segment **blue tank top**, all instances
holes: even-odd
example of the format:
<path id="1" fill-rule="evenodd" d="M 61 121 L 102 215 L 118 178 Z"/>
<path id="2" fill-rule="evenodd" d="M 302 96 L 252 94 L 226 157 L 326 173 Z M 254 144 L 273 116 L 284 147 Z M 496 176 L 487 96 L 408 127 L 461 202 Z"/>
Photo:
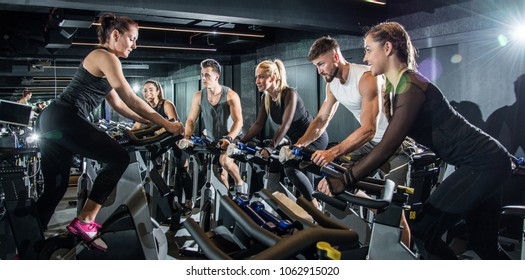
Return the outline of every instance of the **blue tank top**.
<path id="1" fill-rule="evenodd" d="M 59 99 L 76 107 L 78 110 L 78 115 L 89 120 L 89 113 L 99 106 L 107 95 L 112 89 L 112 88 L 106 78 L 94 76 L 85 69 L 81 63 L 72 80 L 60 96 Z"/>

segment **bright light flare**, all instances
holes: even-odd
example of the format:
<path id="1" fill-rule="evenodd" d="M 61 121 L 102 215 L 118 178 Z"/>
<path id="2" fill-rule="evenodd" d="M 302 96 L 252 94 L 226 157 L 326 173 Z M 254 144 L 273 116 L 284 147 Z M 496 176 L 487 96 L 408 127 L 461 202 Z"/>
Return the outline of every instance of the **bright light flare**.
<path id="1" fill-rule="evenodd" d="M 518 41 L 522 43 L 525 43 L 525 24 L 521 24 L 514 27 L 512 31 L 512 36 L 513 40 Z"/>
<path id="2" fill-rule="evenodd" d="M 140 91 L 140 87 L 139 84 L 135 83 L 134 83 L 132 87 L 133 91 L 137 93 L 138 92 Z"/>
<path id="3" fill-rule="evenodd" d="M 39 135 L 37 134 L 32 134 L 26 138 L 26 142 L 30 144 L 38 142 L 39 139 Z"/>

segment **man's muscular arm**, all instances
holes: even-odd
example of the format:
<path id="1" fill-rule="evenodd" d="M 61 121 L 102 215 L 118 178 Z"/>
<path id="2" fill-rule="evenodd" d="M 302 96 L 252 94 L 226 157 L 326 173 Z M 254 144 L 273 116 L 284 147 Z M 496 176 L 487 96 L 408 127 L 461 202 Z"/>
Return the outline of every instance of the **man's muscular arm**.
<path id="1" fill-rule="evenodd" d="M 185 127 L 185 132 L 184 136 L 186 139 L 190 139 L 190 138 L 193 133 L 195 128 L 195 124 L 200 112 L 200 103 L 202 91 L 198 91 L 193 97 L 192 103 L 190 109 L 186 122 Z"/>
<path id="2" fill-rule="evenodd" d="M 349 135 L 347 138 L 337 145 L 328 150 L 315 152 L 312 157 L 312 161 L 318 165 L 323 166 L 334 160 L 335 158 L 353 151 L 359 148 L 374 137 L 376 130 L 377 117 L 379 113 L 379 105 L 378 101 L 379 91 L 376 78 L 369 72 L 365 72 L 359 81 L 358 88 L 362 97 L 360 121 L 361 126 Z"/>
<path id="3" fill-rule="evenodd" d="M 326 97 L 318 113 L 312 122 L 307 129 L 305 133 L 294 145 L 300 147 L 305 147 L 312 143 L 324 133 L 330 121 L 333 117 L 338 108 L 339 102 L 335 98 L 331 92 L 329 88 L 329 84 L 326 85 Z"/>

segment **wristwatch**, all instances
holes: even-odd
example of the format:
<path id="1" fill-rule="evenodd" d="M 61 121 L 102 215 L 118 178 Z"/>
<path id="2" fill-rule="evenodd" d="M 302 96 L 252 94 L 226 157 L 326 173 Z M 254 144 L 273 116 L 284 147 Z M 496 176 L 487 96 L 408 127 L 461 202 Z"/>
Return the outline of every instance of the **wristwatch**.
<path id="1" fill-rule="evenodd" d="M 223 138 L 227 140 L 231 143 L 233 143 L 233 138 L 229 136 L 224 136 Z"/>

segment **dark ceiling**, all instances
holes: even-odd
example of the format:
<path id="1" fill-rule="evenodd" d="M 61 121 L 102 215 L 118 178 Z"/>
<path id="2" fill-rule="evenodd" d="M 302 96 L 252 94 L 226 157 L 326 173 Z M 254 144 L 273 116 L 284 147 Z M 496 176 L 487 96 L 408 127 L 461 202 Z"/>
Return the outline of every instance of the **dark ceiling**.
<path id="1" fill-rule="evenodd" d="M 328 0 L 329 4 L 312 0 L 292 0 L 248 1 L 244 0 L 216 1 L 203 0 L 199 1 L 175 0 L 145 1 L 83 1 L 77 0 L 67 1 L 34 0 L 8 1 L 0 0 L 0 99 L 18 99 L 23 88 L 32 89 L 34 99 L 46 99 L 55 94 L 55 88 L 59 93 L 74 73 L 82 58 L 94 47 L 88 44 L 96 43 L 96 26 L 90 25 L 103 12 L 111 12 L 129 17 L 139 22 L 141 28 L 137 48 L 128 59 L 122 60 L 125 75 L 129 78 L 158 77 L 168 76 L 172 72 L 211 56 L 228 65 L 237 56 L 253 52 L 259 47 L 279 43 L 313 33 L 360 35 L 364 26 L 374 24 L 386 18 L 386 6 L 362 0 Z"/>
<path id="2" fill-rule="evenodd" d="M 254 52 L 258 48 L 299 37 L 316 32 L 332 34 L 360 34 L 363 26 L 374 23 L 385 16 L 385 6 L 371 3 L 361 0 L 335 0 L 328 6 L 318 1 L 308 0 L 262 1 L 258 2 L 241 0 L 219 1 L 197 1 L 175 0 L 147 1 L 91 1 L 87 3 L 79 0 L 63 1 L 33 0 L 11 1 L 0 1 L 0 99 L 19 99 L 23 88 L 30 88 L 33 92 L 33 99 L 46 99 L 55 94 L 55 89 L 59 94 L 71 78 L 83 57 L 92 49 L 93 45 L 78 45 L 83 43 L 96 44 L 96 26 L 91 25 L 102 12 L 111 12 L 121 16 L 127 16 L 139 22 L 141 28 L 137 48 L 129 58 L 122 60 L 125 75 L 129 78 L 164 77 L 188 65 L 199 63 L 202 59 L 212 57 L 228 65 L 236 56 Z"/>

